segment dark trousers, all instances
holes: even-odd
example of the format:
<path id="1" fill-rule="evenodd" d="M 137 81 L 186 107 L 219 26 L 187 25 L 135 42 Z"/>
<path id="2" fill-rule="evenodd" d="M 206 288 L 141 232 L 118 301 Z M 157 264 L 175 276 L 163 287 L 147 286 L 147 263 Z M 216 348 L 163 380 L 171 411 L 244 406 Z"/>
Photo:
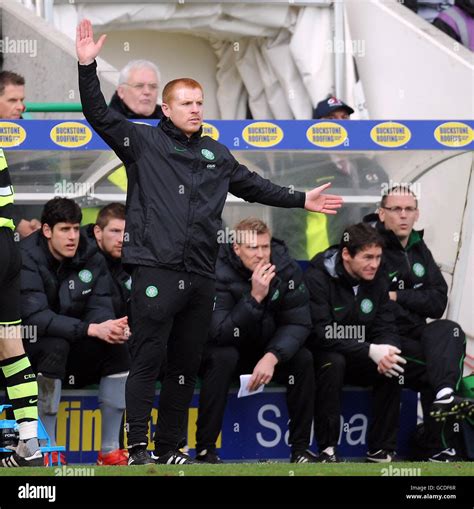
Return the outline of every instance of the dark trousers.
<path id="1" fill-rule="evenodd" d="M 376 365 L 367 355 L 367 359 L 356 358 L 336 352 L 317 350 L 314 355 L 316 386 L 315 409 L 315 435 L 320 451 L 330 446 L 336 447 L 339 439 L 342 392 L 344 384 L 363 386 L 372 386 L 373 400 L 372 418 L 368 433 L 368 444 L 369 450 L 374 451 L 381 449 L 395 451 L 398 430 L 401 387 L 396 377 L 390 378 L 378 373 Z"/>
<path id="2" fill-rule="evenodd" d="M 421 402 L 423 410 L 425 433 L 426 440 L 433 452 L 449 446 L 453 439 L 453 422 L 438 423 L 429 416 L 430 408 L 438 391 L 443 388 L 448 387 L 456 390 L 462 377 L 465 348 L 465 334 L 459 324 L 449 320 L 437 320 L 417 329 L 411 337 L 402 337 L 401 342 L 402 355 L 407 361 L 404 374 L 401 378 L 405 387 L 412 389 L 420 393 Z"/>
<path id="3" fill-rule="evenodd" d="M 235 375 L 252 373 L 255 366 L 262 356 L 264 352 L 242 353 L 234 346 L 208 346 L 205 351 L 200 371 L 202 383 L 200 396 L 197 425 L 196 444 L 196 451 L 209 450 L 215 450 L 215 445 L 221 429 L 230 385 Z M 312 368 L 312 354 L 303 347 L 289 361 L 276 365 L 273 380 L 286 386 L 287 391 L 286 396 L 290 420 L 289 425 L 289 441 L 293 452 L 306 450 L 309 446 L 312 420 L 312 410 L 310 402 L 314 394 L 314 376 Z"/>
<path id="4" fill-rule="evenodd" d="M 40 337 L 36 342 L 22 341 L 35 373 L 42 373 L 45 377 L 64 380 L 66 388 L 71 387 L 79 388 L 92 383 L 96 383 L 103 377 L 128 371 L 130 366 L 130 359 L 127 344 L 111 344 L 97 338 L 87 337 L 71 343 L 60 337 Z"/>
<path id="5" fill-rule="evenodd" d="M 176 448 L 181 438 L 183 426 L 193 394 L 203 348 L 207 338 L 213 306 L 215 291 L 215 281 L 195 274 L 150 267 L 138 266 L 133 271 L 131 327 L 132 333 L 130 348 L 132 363 L 126 386 L 126 399 L 128 430 L 128 442 L 130 446 L 147 442 L 148 425 L 155 391 L 155 385 L 163 359 L 167 357 L 166 373 L 162 385 L 160 400 L 157 429 L 155 435 L 155 451 L 160 455 Z"/>

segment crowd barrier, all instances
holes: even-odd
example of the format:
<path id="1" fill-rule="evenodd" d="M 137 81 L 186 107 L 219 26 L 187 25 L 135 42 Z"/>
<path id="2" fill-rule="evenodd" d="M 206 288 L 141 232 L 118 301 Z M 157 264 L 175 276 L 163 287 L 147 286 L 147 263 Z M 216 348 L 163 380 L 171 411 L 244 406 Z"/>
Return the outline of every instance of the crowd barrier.
<path id="1" fill-rule="evenodd" d="M 247 150 L 263 149 L 294 150 L 335 150 L 339 151 L 368 150 L 421 150 L 470 149 L 474 148 L 474 121 L 434 121 L 430 120 L 402 121 L 342 121 L 311 121 L 210 121 L 203 124 L 203 133 L 221 142 L 230 149 Z M 28 120 L 0 121 L 0 147 L 27 150 L 69 150 L 74 149 L 97 150 L 107 150 L 107 146 L 93 130 L 86 121 Z M 134 121 L 156 126 L 157 121 L 140 121 Z"/>

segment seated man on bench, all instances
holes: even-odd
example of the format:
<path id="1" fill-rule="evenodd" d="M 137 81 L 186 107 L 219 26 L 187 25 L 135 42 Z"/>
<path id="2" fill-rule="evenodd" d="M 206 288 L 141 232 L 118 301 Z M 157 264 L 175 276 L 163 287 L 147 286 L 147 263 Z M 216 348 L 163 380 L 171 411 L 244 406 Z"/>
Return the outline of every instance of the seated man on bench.
<path id="1" fill-rule="evenodd" d="M 268 226 L 261 220 L 249 217 L 236 225 L 234 244 L 222 244 L 216 267 L 217 291 L 209 341 L 204 352 L 199 375 L 202 380 L 197 425 L 196 461 L 208 463 L 222 463 L 216 452 L 216 443 L 222 424 L 227 398 L 233 375 L 251 373 L 248 389 L 252 391 L 274 379 L 287 387 L 287 400 L 290 419 L 289 430 L 289 440 L 291 447 L 291 462 L 301 463 L 314 462 L 316 457 L 308 451 L 312 421 L 312 402 L 314 391 L 314 379 L 311 353 L 302 347 L 310 331 L 309 300 L 299 265 L 290 257 L 283 241 L 272 239 Z"/>
<path id="2" fill-rule="evenodd" d="M 395 317 L 401 340 L 402 355 L 407 361 L 404 378 L 404 386 L 419 392 L 423 411 L 423 440 L 426 446 L 426 452 L 415 458 L 435 462 L 452 462 L 461 460 L 455 448 L 458 426 L 456 421 L 474 415 L 474 400 L 462 396 L 458 393 L 463 373 L 463 364 L 466 347 L 466 336 L 460 324 L 451 320 L 442 318 L 448 302 L 448 286 L 431 252 L 423 238 L 424 232 L 414 228 L 419 217 L 418 198 L 409 185 L 400 184 L 389 189 L 383 194 L 378 213 L 366 217 L 365 221 L 376 229 L 385 241 L 383 271 L 389 283 L 389 295 L 391 310 Z"/>
<path id="3" fill-rule="evenodd" d="M 128 311 L 131 292 L 131 277 L 125 270 L 121 260 L 125 226 L 125 207 L 123 204 L 114 202 L 107 205 L 98 212 L 96 223 L 85 226 L 81 229 L 84 233 L 86 238 L 89 243 L 91 251 L 95 250 L 102 255 L 109 271 L 109 282 L 115 316 L 122 317 L 128 315 Z"/>
<path id="4" fill-rule="evenodd" d="M 404 370 L 399 364 L 406 362 L 400 356 L 399 339 L 392 314 L 389 309 L 388 285 L 378 269 L 381 263 L 383 240 L 375 230 L 366 224 L 357 224 L 346 228 L 339 246 L 331 247 L 314 257 L 305 275 L 305 281 L 309 292 L 313 330 L 307 343 L 314 355 L 316 383 L 315 416 L 315 433 L 320 452 L 318 461 L 323 463 L 338 462 L 336 447 L 339 439 L 342 390 L 345 383 L 373 387 L 373 416 L 368 438 L 367 462 L 390 462 L 394 456 L 398 428 L 401 386 L 396 375 Z"/>
<path id="5" fill-rule="evenodd" d="M 20 243 L 22 258 L 21 285 L 21 311 L 23 323 L 37 328 L 37 337 L 35 342 L 24 341 L 25 349 L 29 355 L 38 380 L 38 407 L 39 415 L 54 446 L 57 414 L 61 395 L 62 380 L 66 379 L 69 386 L 79 387 L 100 381 L 99 400 L 102 416 L 102 443 L 97 464 L 127 464 L 126 453 L 119 449 L 119 433 L 122 416 L 125 406 L 125 383 L 130 363 L 127 345 L 128 322 L 126 317 L 115 319 L 110 292 L 106 265 L 102 255 L 95 250 L 91 251 L 86 240 L 80 233 L 81 210 L 75 202 L 66 198 L 55 198 L 46 203 L 41 218 L 42 227 Z"/>

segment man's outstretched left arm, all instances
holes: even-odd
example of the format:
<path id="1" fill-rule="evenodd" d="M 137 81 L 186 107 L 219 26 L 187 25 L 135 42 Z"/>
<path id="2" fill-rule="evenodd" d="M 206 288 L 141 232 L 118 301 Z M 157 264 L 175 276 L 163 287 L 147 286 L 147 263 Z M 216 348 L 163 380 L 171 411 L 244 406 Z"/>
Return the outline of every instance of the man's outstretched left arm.
<path id="1" fill-rule="evenodd" d="M 233 167 L 230 180 L 229 192 L 249 202 L 256 202 L 272 206 L 286 208 L 304 208 L 309 211 L 330 214 L 337 214 L 337 209 L 342 206 L 342 197 L 336 195 L 322 194 L 324 190 L 330 186 L 330 183 L 318 187 L 306 193 L 294 190 L 292 187 L 282 187 L 273 183 L 269 180 L 264 178 L 240 164 L 230 155 L 233 161 Z"/>

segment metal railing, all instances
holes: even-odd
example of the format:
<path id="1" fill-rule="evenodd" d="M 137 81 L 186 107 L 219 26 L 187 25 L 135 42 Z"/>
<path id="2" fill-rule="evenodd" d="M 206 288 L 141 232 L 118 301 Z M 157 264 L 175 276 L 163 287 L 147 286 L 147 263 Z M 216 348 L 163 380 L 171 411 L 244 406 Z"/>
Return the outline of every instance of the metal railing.
<path id="1" fill-rule="evenodd" d="M 62 113 L 75 112 L 82 112 L 82 107 L 81 103 L 70 103 L 48 102 L 25 102 L 26 109 L 25 113 L 45 113 L 58 112 Z"/>

